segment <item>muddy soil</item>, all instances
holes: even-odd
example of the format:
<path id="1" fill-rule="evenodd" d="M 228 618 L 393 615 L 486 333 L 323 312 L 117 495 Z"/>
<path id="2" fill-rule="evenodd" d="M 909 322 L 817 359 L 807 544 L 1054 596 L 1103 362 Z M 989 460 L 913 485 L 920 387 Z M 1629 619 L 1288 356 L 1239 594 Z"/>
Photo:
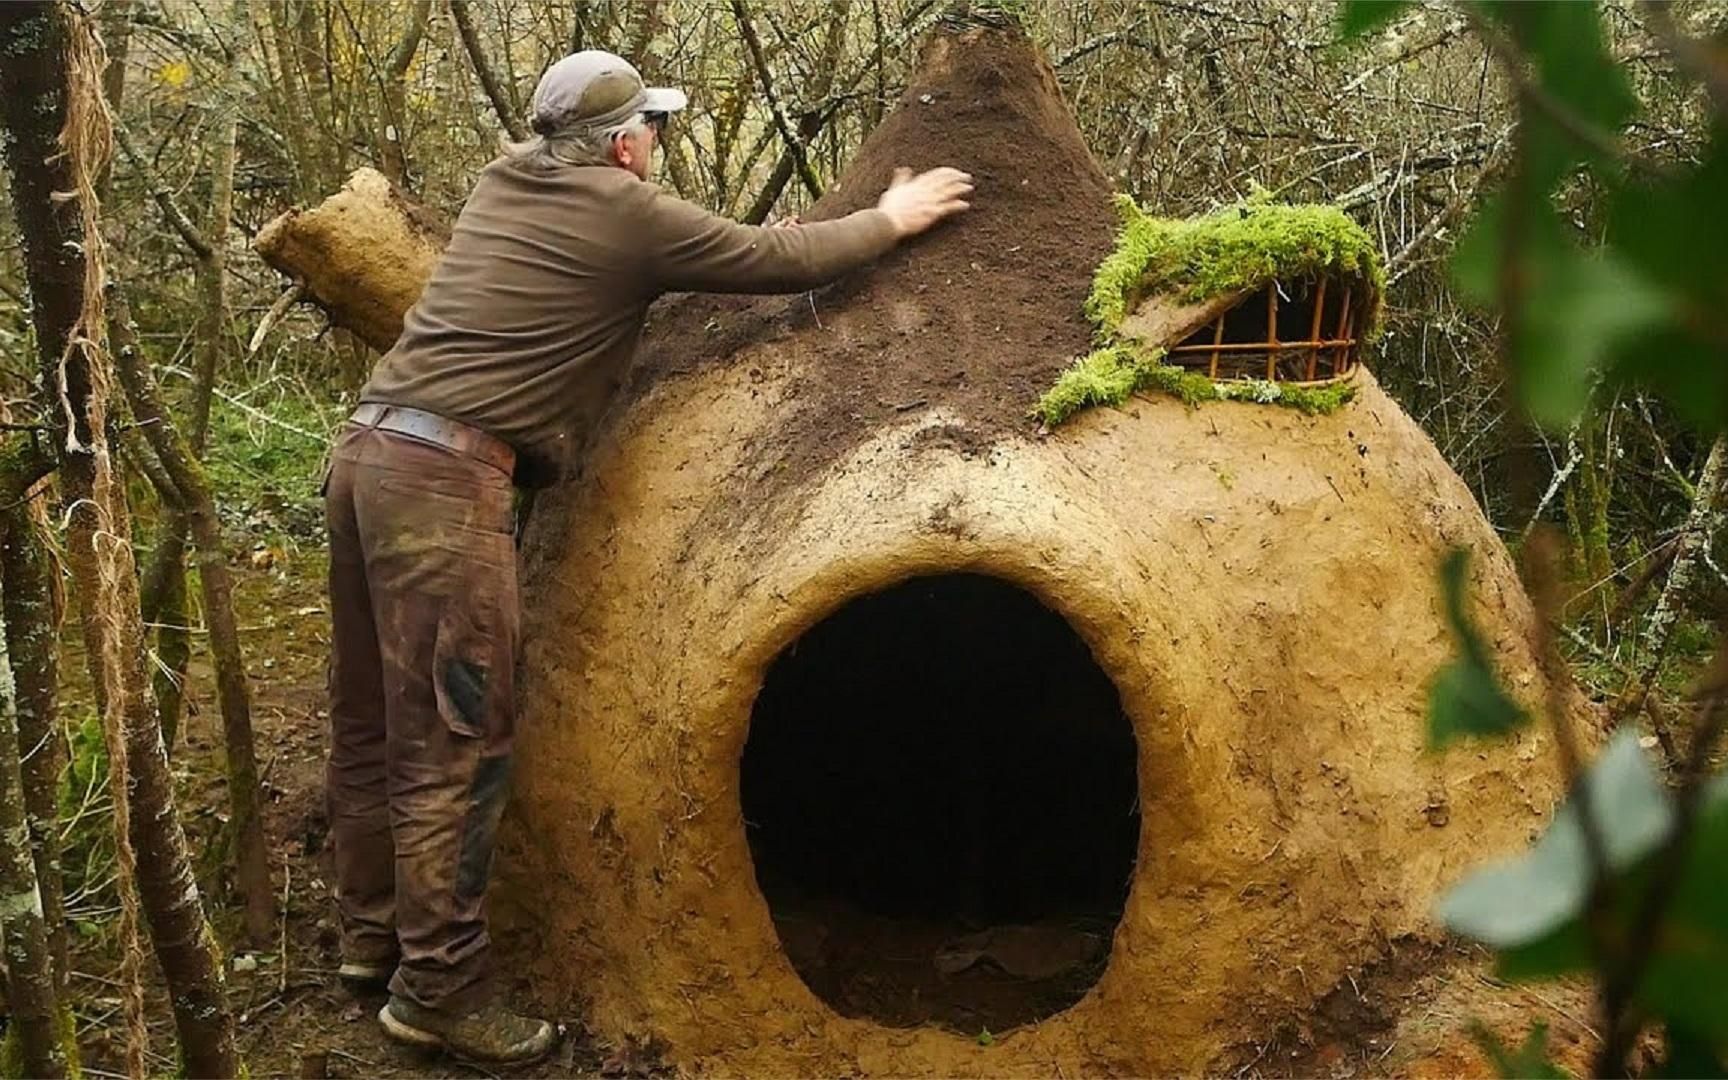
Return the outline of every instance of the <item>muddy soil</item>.
<path id="1" fill-rule="evenodd" d="M 979 447 L 1007 431 L 1032 432 L 1026 411 L 1066 364 L 1089 347 L 1091 330 L 1080 310 L 1095 268 L 1111 245 L 1115 224 L 1110 185 L 1093 160 L 1046 63 L 1021 36 L 977 29 L 957 38 L 938 36 L 899 105 L 869 137 L 839 182 L 804 217 L 817 222 L 873 205 L 899 166 L 920 170 L 948 164 L 969 171 L 977 184 L 971 210 L 832 286 L 791 297 L 678 296 L 655 306 L 632 381 L 636 394 L 671 374 L 701 369 L 753 344 L 773 344 L 777 357 L 805 353 L 822 358 L 812 374 L 801 377 L 790 399 L 797 415 L 754 455 L 775 490 L 790 486 L 846 453 L 880 425 L 942 406 L 968 421 L 961 430 Z"/>

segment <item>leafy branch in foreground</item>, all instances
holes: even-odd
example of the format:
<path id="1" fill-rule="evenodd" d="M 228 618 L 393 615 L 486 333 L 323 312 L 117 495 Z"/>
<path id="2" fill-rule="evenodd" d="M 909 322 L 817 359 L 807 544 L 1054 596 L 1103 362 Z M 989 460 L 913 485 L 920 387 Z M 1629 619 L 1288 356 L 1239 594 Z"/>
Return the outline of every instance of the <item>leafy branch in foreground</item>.
<path id="1" fill-rule="evenodd" d="M 1648 29 L 1715 105 L 1711 141 L 1695 164 L 1658 166 L 1629 156 L 1619 134 L 1640 110 L 1625 73 L 1609 53 L 1596 4 L 1481 0 L 1459 6 L 1499 65 L 1516 100 L 1519 119 L 1508 176 L 1458 245 L 1452 267 L 1463 291 L 1498 312 L 1502 362 L 1521 406 L 1536 423 L 1564 431 L 1583 413 L 1597 384 L 1649 389 L 1708 434 L 1728 426 L 1728 122 L 1728 95 L 1718 94 L 1720 45 L 1686 36 L 1667 4 L 1644 5 Z M 1604 1042 L 1593 1065 L 1597 1075 L 1624 1075 L 1643 1032 L 1660 1030 L 1664 1075 L 1696 1075 L 1728 1072 L 1728 776 L 1712 773 L 1728 712 L 1728 643 L 1719 643 L 1715 660 L 1691 695 L 1696 718 L 1685 762 L 1672 782 L 1646 757 L 1635 730 L 1619 730 L 1586 769 L 1578 763 L 1561 691 L 1547 705 L 1568 772 L 1569 796 L 1538 843 L 1513 861 L 1477 871 L 1440 900 L 1437 913 L 1451 930 L 1493 948 L 1502 977 L 1520 981 L 1586 973 L 1596 982 Z M 1464 556 L 1454 552 L 1442 570 L 1448 616 L 1461 653 L 1431 685 L 1428 739 L 1436 748 L 1462 737 L 1504 737 L 1528 719 L 1500 686 L 1464 607 Z M 1477 1038 L 1503 1075 L 1555 1075 L 1538 1029 L 1513 1053 L 1480 1028 Z M 1340 34 L 1348 39 L 1387 26 L 1411 5 L 1399 0 L 1351 0 L 1341 9 Z M 1608 212 L 1590 237 L 1555 205 L 1558 191 L 1588 184 Z M 1538 629 L 1548 658 L 1561 608 L 1541 579 L 1535 583 Z M 1542 579 L 1551 560 L 1538 551 L 1531 565 Z"/>

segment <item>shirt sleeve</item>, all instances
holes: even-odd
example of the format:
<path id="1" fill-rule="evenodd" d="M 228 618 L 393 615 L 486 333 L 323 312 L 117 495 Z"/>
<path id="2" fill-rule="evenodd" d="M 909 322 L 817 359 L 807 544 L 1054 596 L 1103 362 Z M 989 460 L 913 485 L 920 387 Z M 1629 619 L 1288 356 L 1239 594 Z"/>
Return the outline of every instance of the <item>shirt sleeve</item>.
<path id="1" fill-rule="evenodd" d="M 797 292 L 821 286 L 891 250 L 897 240 L 889 216 L 876 209 L 863 210 L 836 220 L 786 228 L 746 227 L 655 188 L 650 196 L 646 235 L 648 273 L 657 290 L 744 293 Z"/>

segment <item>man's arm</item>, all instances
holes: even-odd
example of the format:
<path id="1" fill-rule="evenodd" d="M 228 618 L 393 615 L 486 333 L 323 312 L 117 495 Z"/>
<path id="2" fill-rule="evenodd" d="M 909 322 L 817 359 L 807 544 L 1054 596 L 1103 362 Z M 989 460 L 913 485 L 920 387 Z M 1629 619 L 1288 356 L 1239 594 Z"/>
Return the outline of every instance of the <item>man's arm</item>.
<path id="1" fill-rule="evenodd" d="M 972 188 L 970 175 L 948 168 L 937 168 L 915 177 L 900 169 L 875 209 L 859 211 L 838 220 L 783 228 L 743 226 L 653 188 L 646 220 L 648 275 L 661 290 L 752 293 L 795 292 L 820 286 L 886 253 L 901 239 L 923 231 L 943 218 L 966 209 Z"/>
<path id="2" fill-rule="evenodd" d="M 798 292 L 820 286 L 884 254 L 900 239 L 892 219 L 879 209 L 861 211 L 833 221 L 781 228 L 744 226 L 668 194 L 656 191 L 648 208 L 648 276 L 663 290 L 744 293 Z"/>

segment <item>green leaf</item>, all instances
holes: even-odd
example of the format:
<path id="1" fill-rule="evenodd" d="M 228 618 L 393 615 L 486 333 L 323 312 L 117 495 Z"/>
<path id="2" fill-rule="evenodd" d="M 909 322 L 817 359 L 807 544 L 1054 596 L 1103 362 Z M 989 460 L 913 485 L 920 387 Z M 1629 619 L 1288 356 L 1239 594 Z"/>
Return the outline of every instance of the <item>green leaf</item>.
<path id="1" fill-rule="evenodd" d="M 1491 670 L 1483 665 L 1461 658 L 1442 668 L 1430 686 L 1428 700 L 1429 717 L 1428 740 L 1431 749 L 1441 749 L 1459 738 L 1501 736 L 1526 723 L 1528 714 L 1504 693 Z"/>
<path id="2" fill-rule="evenodd" d="M 1609 249 L 1586 251 L 1570 238 L 1545 198 L 1522 206 L 1515 263 L 1507 263 L 1505 233 L 1517 208 L 1498 197 L 1487 204 L 1460 241 L 1452 265 L 1460 291 L 1479 302 L 1498 302 L 1503 274 L 1516 274 L 1519 280 L 1516 351 L 1509 357 L 1523 404 L 1538 422 L 1559 429 L 1568 428 L 1587 404 L 1600 370 L 1621 346 L 1663 328 L 1672 318 L 1673 307 L 1666 293 Z"/>
<path id="3" fill-rule="evenodd" d="M 1576 0 L 1495 0 L 1480 5 L 1489 18 L 1510 34 L 1522 53 L 1532 60 L 1536 79 L 1546 94 L 1579 121 L 1594 126 L 1604 135 L 1613 138 L 1638 107 L 1623 70 L 1606 47 L 1598 4 Z M 1521 123 L 1525 125 L 1526 151 L 1535 187 L 1545 194 L 1579 161 L 1596 160 L 1601 163 L 1598 153 L 1556 124 L 1544 108 L 1531 104 L 1522 110 Z"/>
<path id="4" fill-rule="evenodd" d="M 1717 776 L 1706 791 L 1689 844 L 1683 874 L 1666 911 L 1657 951 L 1638 990 L 1640 1004 L 1698 1034 L 1728 1041 L 1728 777 Z"/>
<path id="5" fill-rule="evenodd" d="M 1718 125 L 1699 166 L 1619 186 L 1611 195 L 1607 236 L 1618 253 L 1650 280 L 1715 309 L 1697 312 L 1722 321 L 1728 314 L 1720 309 L 1728 276 L 1728 160 L 1728 120 Z"/>
<path id="6" fill-rule="evenodd" d="M 1501 1076 L 1513 1080 L 1532 1078 L 1536 1080 L 1568 1080 L 1569 1075 L 1551 1062 L 1547 1052 L 1547 1024 L 1539 1021 L 1533 1024 L 1517 1052 L 1508 1052 L 1504 1045 L 1494 1033 L 1479 1021 L 1472 1021 L 1469 1029 L 1473 1039 L 1490 1059 Z"/>
<path id="7" fill-rule="evenodd" d="M 1492 668 L 1490 651 L 1465 610 L 1468 563 L 1468 552 L 1460 547 L 1449 552 L 1440 568 L 1446 618 L 1459 648 L 1459 656 L 1438 672 L 1428 692 L 1428 743 L 1431 749 L 1440 749 L 1460 737 L 1503 735 L 1528 722 L 1528 714 L 1504 692 Z"/>
<path id="8" fill-rule="evenodd" d="M 1575 794 L 1561 807 L 1547 831 L 1529 851 L 1513 860 L 1475 872 L 1442 897 L 1436 914 L 1452 931 L 1500 950 L 1549 944 L 1586 910 L 1592 882 L 1592 871 Z M 1609 871 L 1618 874 L 1628 870 L 1666 841 L 1675 821 L 1672 803 L 1656 771 L 1638 746 L 1637 733 L 1628 730 L 1618 733 L 1587 771 L 1592 814 L 1602 836 Z M 1550 949 L 1548 958 L 1566 953 Z"/>
<path id="9" fill-rule="evenodd" d="M 1616 353 L 1616 376 L 1654 388 L 1690 422 L 1709 430 L 1728 426 L 1728 250 L 1728 135 L 1728 129 L 1719 125 L 1700 167 L 1621 187 L 1612 197 L 1608 239 L 1622 259 L 1665 293 L 1672 312 L 1666 326 L 1623 343 Z"/>
<path id="10" fill-rule="evenodd" d="M 1526 944 L 1502 948 L 1496 957 L 1495 971 L 1500 978 L 1509 982 L 1528 982 L 1550 979 L 1590 969 L 1593 961 L 1592 946 L 1581 918 L 1573 918 L 1554 931 Z"/>
<path id="11" fill-rule="evenodd" d="M 1342 42 L 1360 37 L 1384 27 L 1405 10 L 1412 6 L 1412 0 L 1346 0 L 1340 7 L 1338 37 Z"/>
<path id="12" fill-rule="evenodd" d="M 1460 236 L 1455 246 L 1450 266 L 1452 278 L 1461 295 L 1472 302 L 1485 307 L 1492 306 L 1499 300 L 1499 283 L 1503 260 L 1502 247 L 1506 197 L 1497 193 L 1486 200 Z"/>

